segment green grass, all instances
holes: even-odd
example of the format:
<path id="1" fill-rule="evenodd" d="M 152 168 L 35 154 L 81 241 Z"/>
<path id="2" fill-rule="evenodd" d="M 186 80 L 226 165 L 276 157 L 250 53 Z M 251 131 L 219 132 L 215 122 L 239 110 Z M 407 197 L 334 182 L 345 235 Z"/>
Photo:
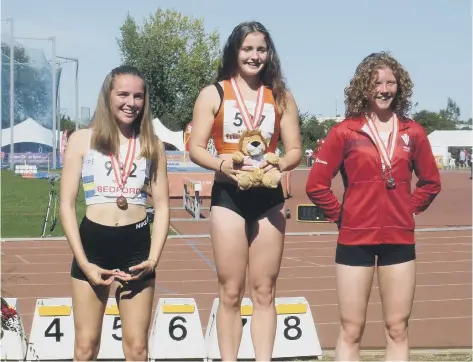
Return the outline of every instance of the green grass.
<path id="1" fill-rule="evenodd" d="M 46 211 L 49 196 L 50 184 L 48 180 L 44 179 L 24 179 L 7 170 L 1 171 L 1 236 L 5 238 L 12 237 L 40 237 L 42 232 L 42 226 Z M 84 194 L 82 188 L 79 192 L 76 208 L 78 221 L 82 218 L 85 212 Z M 47 236 L 61 236 L 64 234 L 61 226 L 59 220 L 53 232 L 49 234 L 49 224 L 46 233 Z M 59 192 L 60 181 L 55 184 L 56 191 Z"/>
<path id="2" fill-rule="evenodd" d="M 24 179 L 19 176 L 14 175 L 11 171 L 5 170 L 0 172 L 1 180 L 1 229 L 0 233 L 2 238 L 21 237 L 40 237 L 42 232 L 42 227 L 45 216 L 49 195 L 50 185 L 49 181 L 45 179 Z M 83 190 L 80 186 L 77 200 L 76 209 L 78 224 L 85 214 L 85 204 Z M 45 236 L 63 236 L 64 234 L 58 217 L 58 221 L 56 226 L 52 233 L 49 232 L 49 223 L 47 227 Z M 55 185 L 56 192 L 59 192 L 60 180 Z M 174 230 L 170 229 L 168 234 L 177 234 Z M 59 214 L 59 207 L 57 211 Z"/>

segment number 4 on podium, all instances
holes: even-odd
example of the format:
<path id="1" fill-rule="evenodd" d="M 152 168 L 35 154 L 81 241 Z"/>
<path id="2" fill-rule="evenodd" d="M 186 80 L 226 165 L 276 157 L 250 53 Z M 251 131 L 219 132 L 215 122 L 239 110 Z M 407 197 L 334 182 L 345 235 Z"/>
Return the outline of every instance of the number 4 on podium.
<path id="1" fill-rule="evenodd" d="M 60 342 L 61 338 L 65 335 L 61 331 L 60 323 L 60 319 L 56 317 L 57 318 L 54 318 L 50 324 L 46 329 L 44 335 L 47 338 L 55 338 L 56 342 Z M 52 331 L 54 327 L 54 332 L 52 332 Z"/>

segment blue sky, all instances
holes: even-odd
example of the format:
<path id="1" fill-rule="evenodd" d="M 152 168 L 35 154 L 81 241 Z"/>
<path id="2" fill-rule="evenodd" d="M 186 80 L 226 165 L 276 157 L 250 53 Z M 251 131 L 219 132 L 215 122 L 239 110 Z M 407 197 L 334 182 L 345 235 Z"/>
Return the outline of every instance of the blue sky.
<path id="1" fill-rule="evenodd" d="M 383 2 L 371 0 L 278 0 L 250 2 L 225 2 L 214 0 L 197 1 L 187 0 L 142 0 L 134 2 L 122 0 L 83 0 L 79 1 L 49 0 L 2 0 L 1 18 L 14 17 L 16 37 L 57 37 L 57 55 L 80 58 L 79 106 L 94 108 L 101 84 L 107 73 L 121 62 L 117 41 L 120 35 L 119 29 L 129 11 L 139 24 L 159 7 L 175 9 L 183 14 L 203 19 L 207 30 L 219 30 L 222 46 L 233 28 L 241 21 L 258 20 L 268 28 L 273 37 L 282 62 L 284 74 L 301 110 L 323 117 L 334 116 L 338 103 L 338 112 L 344 114 L 344 89 L 359 62 L 369 53 L 387 49 L 408 69 L 415 84 L 413 101 L 419 103 L 417 110 L 424 109 L 436 111 L 446 106 L 448 96 L 461 107 L 461 119 L 472 117 L 472 33 L 471 0 L 398 0 L 394 2 Z M 74 63 L 65 64 L 61 81 L 61 105 L 72 117 L 75 113 L 74 104 Z M 29 46 L 46 48 L 47 56 L 51 54 L 49 43 L 42 41 L 20 41 Z"/>

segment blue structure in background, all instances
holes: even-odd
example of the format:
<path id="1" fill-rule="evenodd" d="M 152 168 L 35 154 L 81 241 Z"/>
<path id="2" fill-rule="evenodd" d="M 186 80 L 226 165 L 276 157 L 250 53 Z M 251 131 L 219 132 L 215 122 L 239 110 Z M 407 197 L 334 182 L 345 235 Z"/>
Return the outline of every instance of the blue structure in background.
<path id="1" fill-rule="evenodd" d="M 27 118 L 31 118 L 47 128 L 52 130 L 53 126 L 53 112 L 52 67 L 46 58 L 43 50 L 37 49 L 26 48 L 15 42 L 14 83 L 14 124 L 16 125 L 26 120 Z M 1 122 L 2 129 L 10 128 L 10 45 L 2 42 L 2 53 L 1 86 L 2 87 Z M 15 144 L 14 149 L 15 152 L 52 152 L 51 146 L 28 144 L 29 145 Z M 56 70 L 56 95 L 59 95 L 59 87 L 61 72 L 61 67 Z M 6 153 L 10 153 L 10 146 L 2 143 L 2 151 Z M 55 104 L 57 109 L 58 96 L 56 96 Z"/>

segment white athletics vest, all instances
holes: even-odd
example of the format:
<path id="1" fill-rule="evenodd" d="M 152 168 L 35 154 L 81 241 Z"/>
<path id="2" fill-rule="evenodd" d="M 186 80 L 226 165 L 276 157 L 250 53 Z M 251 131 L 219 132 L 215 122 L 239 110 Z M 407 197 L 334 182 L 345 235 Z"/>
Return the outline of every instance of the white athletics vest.
<path id="1" fill-rule="evenodd" d="M 126 197 L 128 204 L 146 205 L 147 199 L 147 194 L 141 190 L 144 184 L 149 182 L 150 166 L 151 162 L 144 158 L 138 158 L 141 149 L 139 139 L 136 140 L 135 158 L 128 178 L 125 186 L 122 191 L 118 186 L 112 166 L 110 157 L 90 148 L 90 137 L 89 140 L 89 149 L 83 160 L 82 171 L 82 180 L 86 204 L 87 205 L 107 203 L 115 203 L 117 198 L 122 195 Z M 120 145 L 120 167 L 123 168 L 123 164 L 128 150 L 128 144 Z M 90 136 L 92 132 L 90 129 Z"/>

